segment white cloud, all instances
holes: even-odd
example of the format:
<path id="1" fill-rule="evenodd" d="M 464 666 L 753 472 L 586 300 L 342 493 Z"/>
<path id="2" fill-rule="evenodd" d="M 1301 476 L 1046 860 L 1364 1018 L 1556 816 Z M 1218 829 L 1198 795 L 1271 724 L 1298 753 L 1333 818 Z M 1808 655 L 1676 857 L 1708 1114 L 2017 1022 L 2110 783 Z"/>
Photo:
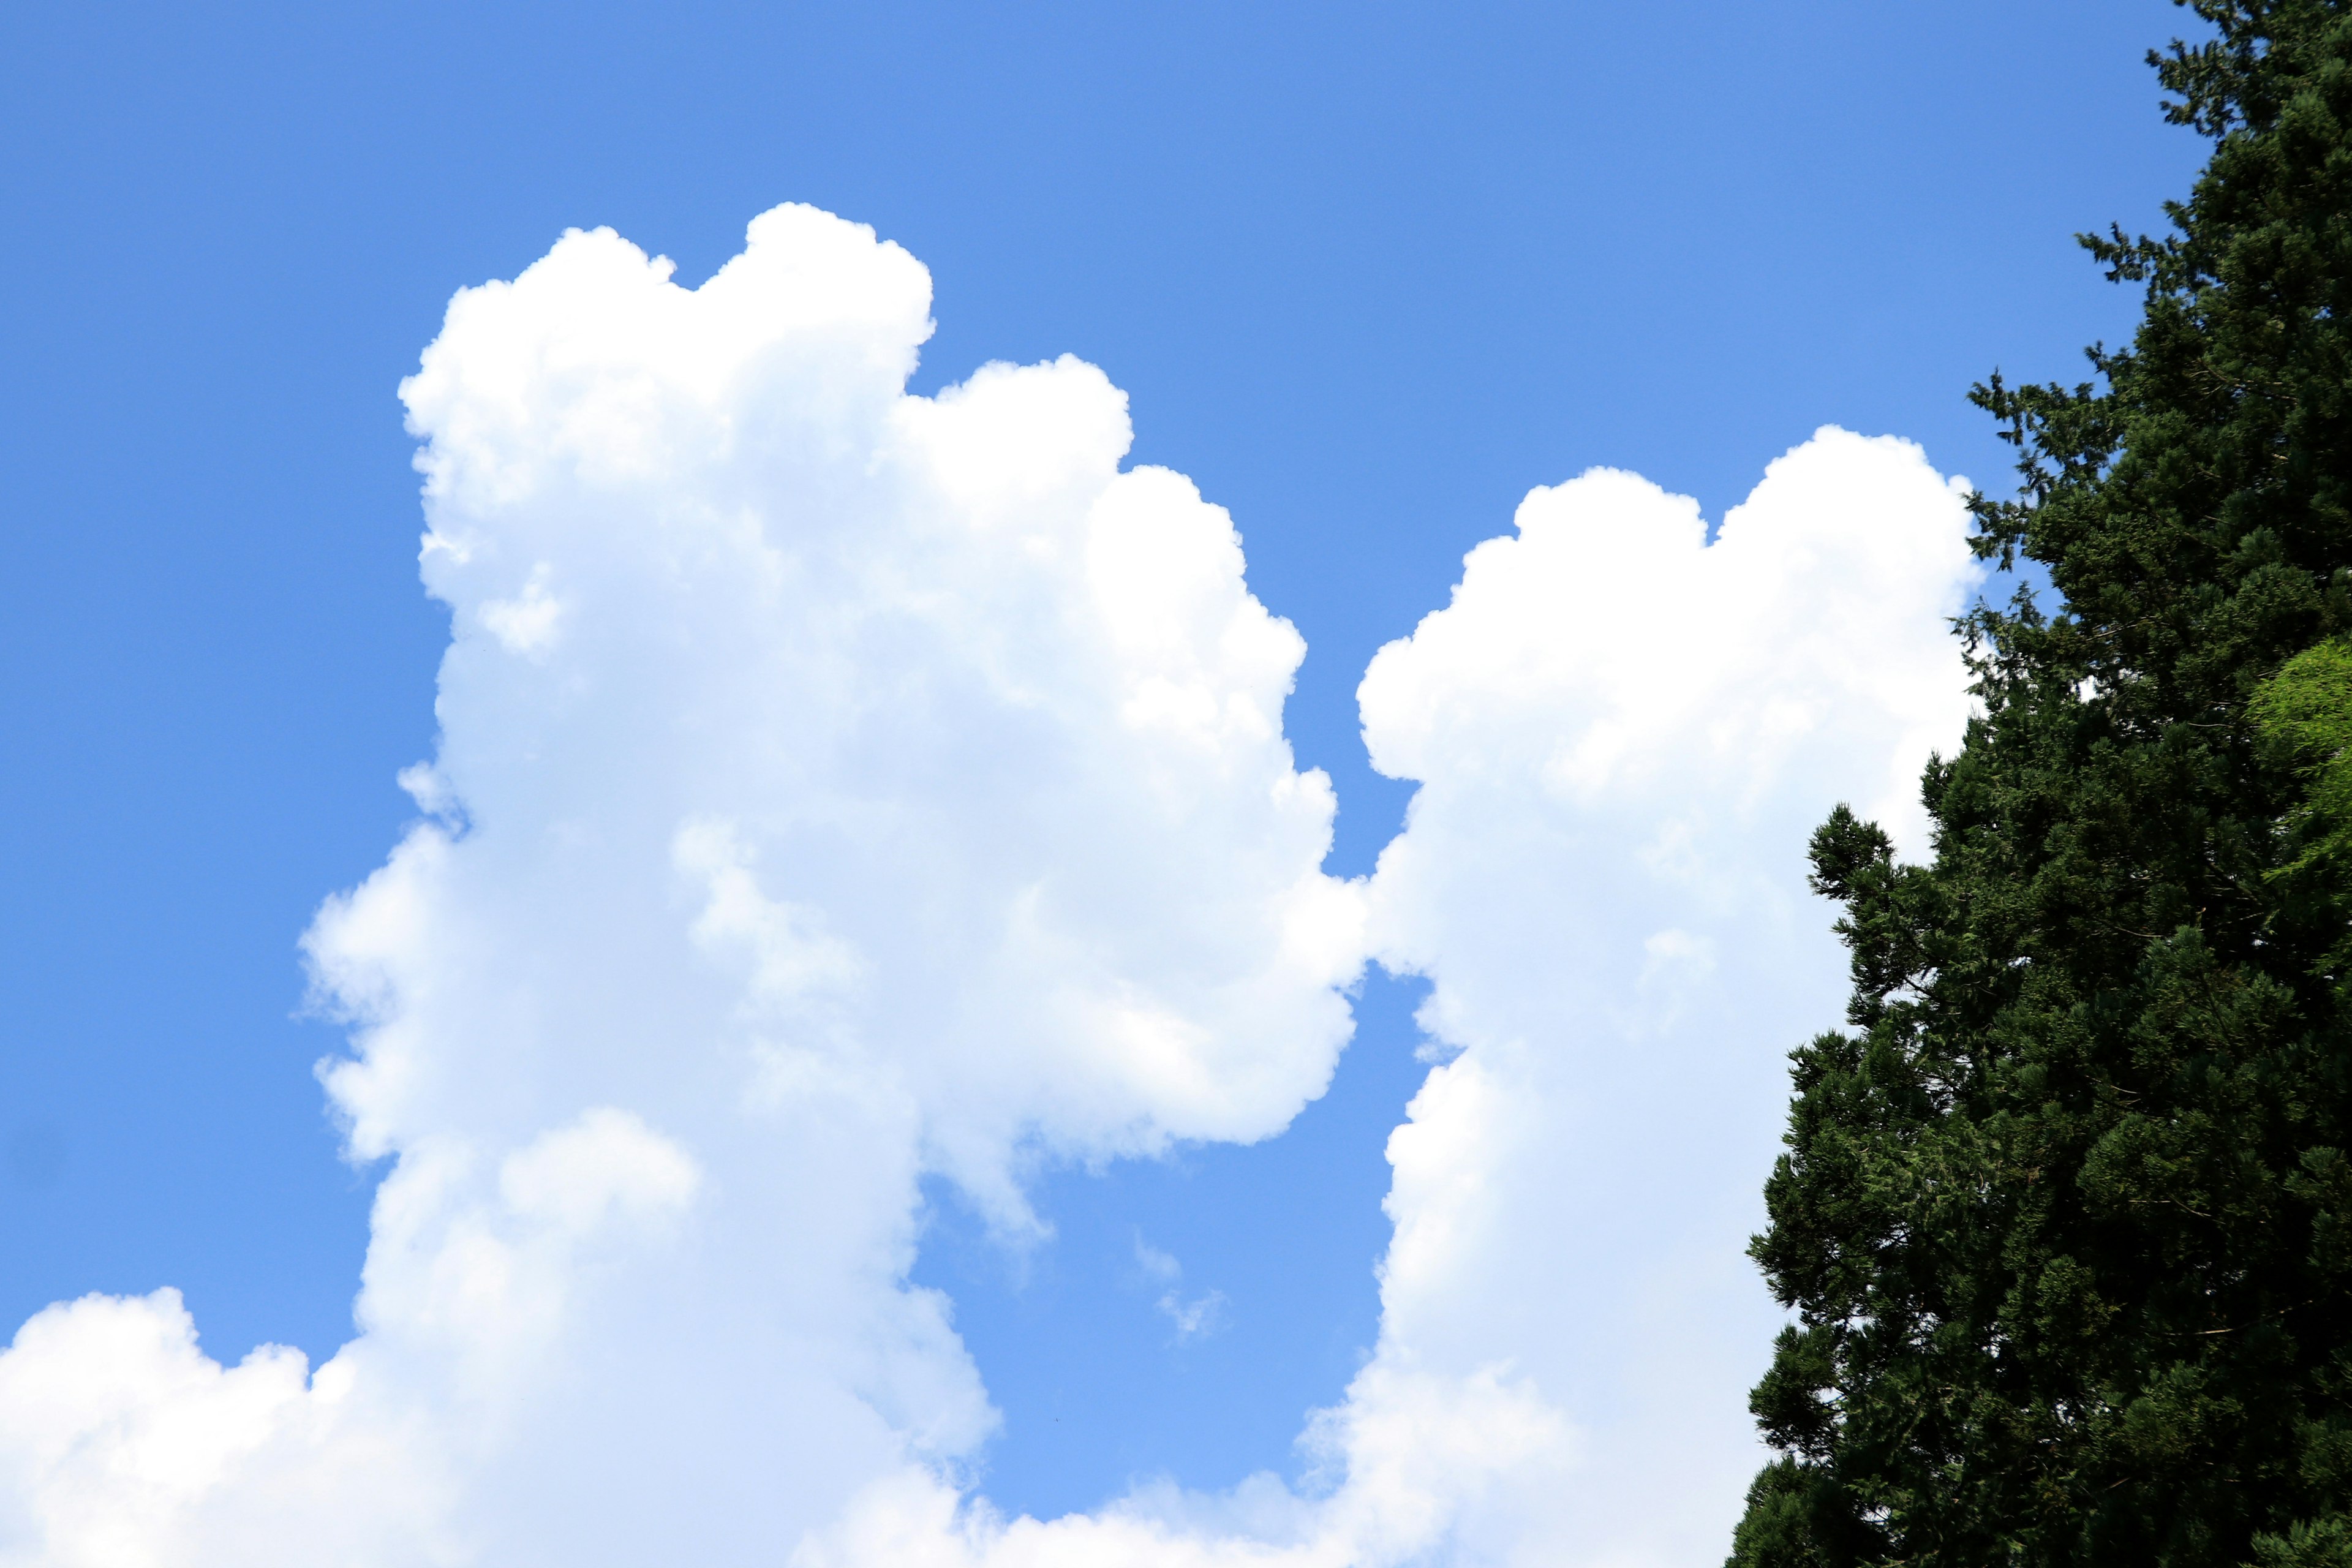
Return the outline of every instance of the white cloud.
<path id="1" fill-rule="evenodd" d="M 1187 1300 L 1180 1288 L 1182 1268 L 1174 1257 L 1150 1245 L 1138 1234 L 1134 1246 L 1136 1259 L 1146 1279 L 1165 1287 L 1156 1301 L 1157 1310 L 1170 1320 L 1175 1330 L 1175 1342 L 1180 1344 L 1213 1334 L 1225 1325 L 1230 1302 L 1223 1291 L 1213 1289 Z"/>
<path id="2" fill-rule="evenodd" d="M 1474 552 L 1452 605 L 1375 660 L 1361 694 L 1373 757 L 1424 787 L 1370 883 L 1323 878 L 1333 803 L 1322 775 L 1296 772 L 1279 720 L 1302 644 L 1248 595 L 1230 521 L 1172 472 L 1118 468 L 1129 437 L 1123 397 L 1089 365 L 991 366 L 933 399 L 902 392 L 929 324 L 929 277 L 905 252 L 811 208 L 783 207 L 754 222 L 746 252 L 696 291 L 611 233 L 572 234 L 518 279 L 461 293 L 404 395 L 426 449 L 425 583 L 454 611 L 436 759 L 402 775 L 425 816 L 366 883 L 325 905 L 305 943 L 321 1004 L 349 1021 L 354 1052 L 323 1075 L 360 1157 L 388 1156 L 351 1344 L 311 1373 L 290 1351 L 212 1363 L 175 1295 L 84 1299 L 37 1316 L 0 1359 L 0 1564 L 765 1564 L 919 1565 L 1668 1562 L 1716 1555 L 1751 1457 L 1739 1403 L 1772 1321 L 1739 1250 L 1780 1113 L 1781 1051 L 1837 1012 L 1840 966 L 1799 875 L 1804 833 L 1842 795 L 1918 830 L 1904 799 L 1927 746 L 1958 732 L 1958 669 L 1938 620 L 1970 577 L 1957 498 L 1910 447 L 1827 432 L 1781 460 L 1709 548 L 1691 505 L 1606 471 L 1528 498 L 1517 534 Z M 1434 981 L 1425 1022 L 1449 1050 L 1395 1133 L 1381 1344 L 1340 1405 L 1307 1423 L 1306 1492 L 1261 1477 L 1219 1498 L 1150 1487 L 1091 1517 L 1006 1521 L 955 1484 L 994 1420 L 940 1296 L 908 1286 L 926 1172 L 958 1181 L 1009 1237 L 1035 1233 L 1020 1179 L 1039 1152 L 1088 1159 L 1275 1134 L 1324 1085 L 1349 1024 L 1340 991 L 1370 952 Z M 1179 1337 L 1210 1331 L 1223 1302 L 1137 1240 Z"/>
<path id="3" fill-rule="evenodd" d="M 1473 551 L 1451 605 L 1377 656 L 1360 690 L 1368 743 L 1383 770 L 1423 781 L 1403 835 L 1383 853 L 1373 888 L 1375 950 L 1388 965 L 1433 978 L 1423 1025 L 1463 1054 L 1433 1071 L 1390 1146 L 1396 1170 L 1381 1361 L 1459 1380 L 1502 1363 L 1590 1440 L 1563 1474 L 1500 1474 L 1459 1526 L 1496 1561 L 1518 1561 L 1542 1542 L 1557 1562 L 1690 1563 L 1718 1558 L 1758 1454 L 1744 1396 L 1766 1358 L 1778 1315 L 1744 1255 L 1783 1117 L 1786 1050 L 1843 1017 L 1843 963 L 1825 931 L 1832 910 L 1802 891 L 1808 834 L 1838 799 L 1881 816 L 1915 853 L 1925 847 L 1916 782 L 1932 747 L 1957 742 L 1969 706 L 1948 622 L 1978 576 L 1966 546 L 1965 481 L 1940 479 L 1915 447 L 1826 429 L 1778 461 L 1709 546 L 1694 504 L 1605 469 L 1527 498 L 1515 533 Z"/>
<path id="4" fill-rule="evenodd" d="M 1172 1256 L 1150 1245 L 1138 1234 L 1134 1245 L 1135 1256 L 1139 1266 L 1149 1279 L 1171 1284 L 1181 1279 L 1181 1267 Z"/>
<path id="5" fill-rule="evenodd" d="M 1979 577 L 1966 546 L 1965 481 L 1941 479 L 1910 445 L 1826 430 L 1778 461 L 1710 546 L 1694 503 L 1605 469 L 1528 498 L 1516 533 L 1474 551 L 1450 605 L 1376 658 L 1360 690 L 1368 742 L 1381 767 L 1423 784 L 1370 887 L 1372 941 L 1383 963 L 1434 982 L 1422 1018 L 1453 1057 L 1432 1071 L 1388 1147 L 1394 1172 L 1380 1346 L 1341 1405 L 1317 1416 L 1304 1439 L 1328 1496 L 1274 1495 L 1270 1478 L 1225 1500 L 1143 1494 L 1092 1518 L 1003 1523 L 892 1482 L 803 1557 L 803 1568 L 881 1561 L 1033 1568 L 1083 1564 L 1682 1564 L 1719 1561 L 1759 1451 L 1744 1405 L 1779 1319 L 1743 1251 L 1783 1119 L 1786 1050 L 1842 1016 L 1845 978 L 1825 907 L 1804 892 L 1804 843 L 1831 804 L 1848 798 L 1922 847 L 1915 783 L 1931 748 L 1958 741 L 1969 704 L 1947 621 Z M 928 1508 L 937 1522 L 903 1547 L 883 1544 Z"/>
<path id="6" fill-rule="evenodd" d="M 427 816 L 364 885 L 325 907 L 306 942 L 322 1004 L 351 1020 L 354 1053 L 324 1075 L 359 1155 L 395 1160 L 377 1202 L 354 1341 L 306 1386 L 299 1357 L 276 1351 L 228 1370 L 203 1358 L 175 1298 L 82 1301 L 37 1319 L 0 1365 L 0 1560 L 15 1563 L 770 1563 L 877 1477 L 971 1453 L 994 1419 L 938 1295 L 907 1286 L 926 1168 L 961 1181 L 1010 1233 L 1033 1226 L 1018 1180 L 1034 1150 L 1087 1159 L 1276 1132 L 1328 1080 L 1362 949 L 1361 891 L 1320 876 L 1333 806 L 1326 780 L 1295 771 L 1279 717 L 1303 644 L 1248 595 L 1231 521 L 1175 473 L 1119 468 L 1129 439 L 1123 395 L 1087 364 L 992 365 L 934 399 L 902 393 L 929 324 L 929 276 L 900 249 L 812 208 L 784 207 L 754 223 L 746 252 L 696 291 L 610 232 L 571 235 L 518 279 L 461 293 L 404 395 L 425 448 L 427 586 L 454 610 L 435 761 L 404 775 Z M 336 1555 L 286 1521 L 326 1508 L 354 1521 Z"/>
<path id="7" fill-rule="evenodd" d="M 1228 1302 L 1223 1291 L 1213 1289 L 1188 1300 L 1176 1291 L 1164 1292 L 1157 1303 L 1159 1310 L 1171 1321 L 1179 1343 L 1211 1335 L 1225 1325 Z"/>

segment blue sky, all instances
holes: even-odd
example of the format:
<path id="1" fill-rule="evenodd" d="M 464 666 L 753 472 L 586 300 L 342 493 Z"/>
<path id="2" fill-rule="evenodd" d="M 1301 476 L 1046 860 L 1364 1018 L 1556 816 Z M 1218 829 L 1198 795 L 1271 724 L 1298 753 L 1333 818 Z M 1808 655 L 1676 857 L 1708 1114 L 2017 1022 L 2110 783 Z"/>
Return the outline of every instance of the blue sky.
<path id="1" fill-rule="evenodd" d="M 1177 468 L 1234 516 L 1255 595 L 1307 640 L 1286 731 L 1339 790 L 1335 875 L 1362 874 L 1399 826 L 1409 787 L 1368 767 L 1353 694 L 1372 653 L 1444 604 L 1465 549 L 1503 530 L 1521 495 L 1601 463 L 1637 470 L 1717 517 L 1822 424 L 1916 440 L 1937 468 L 2001 484 L 2006 456 L 1962 394 L 1984 372 L 2074 378 L 2081 342 L 2126 332 L 2136 302 L 2099 280 L 2070 234 L 2158 224 L 2200 149 L 2160 120 L 2142 54 L 2184 19 L 2158 4 L 1693 4 L 1364 5 L 54 7 L 18 18 L 0 75 L 6 378 L 0 448 L 13 480 L 0 645 L 10 758 L 0 843 L 13 896 L 0 952 L 0 1316 L 13 1325 L 55 1300 L 180 1286 L 214 1355 L 285 1342 L 320 1360 L 346 1339 L 376 1168 L 345 1164 L 310 1068 L 339 1033 L 304 1017 L 296 942 L 322 897 L 367 875 L 415 811 L 393 775 L 433 749 L 435 674 L 450 616 L 416 587 L 417 485 L 395 395 L 457 288 L 517 274 L 569 227 L 609 225 L 698 281 L 738 250 L 752 215 L 796 200 L 871 225 L 931 268 L 938 323 L 912 386 L 932 392 L 992 360 L 1087 359 L 1130 395 L 1137 461 Z M 1375 976 L 1333 1090 L 1272 1142 L 1188 1148 L 1167 1162 L 1046 1162 L 1033 1199 L 1056 1239 L 1016 1257 L 942 1184 L 916 1279 L 943 1288 L 1006 1426 L 988 1457 L 991 1494 L 1013 1511 L 1085 1508 L 1155 1471 L 1208 1489 L 1286 1468 L 1303 1410 L 1338 1399 L 1377 1331 L 1384 1141 L 1420 1079 L 1410 984 Z M 1181 1261 L 1182 1292 L 1224 1297 L 1223 1327 L 1179 1336 L 1144 1247 Z"/>

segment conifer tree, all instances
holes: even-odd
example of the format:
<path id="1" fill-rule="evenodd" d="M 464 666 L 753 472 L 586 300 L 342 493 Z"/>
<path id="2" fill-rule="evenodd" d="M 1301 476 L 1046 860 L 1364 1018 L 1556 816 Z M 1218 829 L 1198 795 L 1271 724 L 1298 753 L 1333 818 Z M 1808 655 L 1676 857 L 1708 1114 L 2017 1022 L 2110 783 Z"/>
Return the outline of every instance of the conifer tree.
<path id="1" fill-rule="evenodd" d="M 1898 864 L 1884 834 L 1840 807 L 1811 843 L 1814 887 L 1842 903 L 1854 984 L 1848 1026 L 1795 1051 L 1790 1122 L 1753 1254 L 1794 1318 L 1750 1403 L 1779 1458 L 1757 1478 L 1729 1559 L 1737 1568 L 1979 1563 L 2352 1568 L 2352 0 L 2196 0 L 2211 40 L 2154 56 L 2170 119 L 2211 139 L 2211 156 L 2163 238 L 2084 238 L 2112 279 L 2146 287 L 2145 314 L 2127 350 L 2090 352 L 2095 379 L 2078 386 L 1982 384 L 1972 395 L 2021 451 L 2018 499 L 1975 501 L 1979 554 L 2042 563 L 2063 608 L 1981 607 L 1961 625 L 1983 714 L 1923 782 L 1936 837 L 1930 865 Z"/>

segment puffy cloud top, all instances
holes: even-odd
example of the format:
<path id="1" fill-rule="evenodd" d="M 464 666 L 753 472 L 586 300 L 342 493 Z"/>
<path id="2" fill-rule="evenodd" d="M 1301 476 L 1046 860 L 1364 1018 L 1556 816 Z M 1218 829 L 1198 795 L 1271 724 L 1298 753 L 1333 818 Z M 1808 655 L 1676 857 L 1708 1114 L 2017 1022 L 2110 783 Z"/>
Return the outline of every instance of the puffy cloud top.
<path id="1" fill-rule="evenodd" d="M 813 208 L 782 207 L 754 223 L 746 252 L 693 292 L 610 231 L 572 235 L 517 280 L 462 293 L 404 395 L 426 449 L 426 584 L 455 613 L 439 703 L 441 750 L 420 798 L 463 810 L 466 833 L 426 826 L 384 879 L 323 918 L 310 952 L 339 1000 L 395 997 L 332 1086 L 367 1153 L 469 1121 L 499 1138 L 539 1116 L 557 1077 L 574 1099 L 646 1090 L 644 1046 L 667 1036 L 677 1045 L 660 1074 L 701 1110 L 722 1080 L 744 1102 L 778 1100 L 845 1071 L 898 1098 L 950 1170 L 1013 1214 L 1006 1164 L 1025 1137 L 1090 1154 L 1154 1149 L 1170 1137 L 1257 1138 L 1277 1130 L 1324 1081 L 1348 1022 L 1335 992 L 1359 962 L 1356 903 L 1318 871 L 1333 806 L 1325 779 L 1294 772 L 1279 716 L 1304 645 L 1248 595 L 1231 521 L 1166 469 L 1118 470 L 1129 440 L 1123 396 L 1091 365 L 992 366 L 934 400 L 901 395 L 928 324 L 928 275 L 900 249 Z M 447 952 L 434 935 L 495 912 L 497 951 Z M 414 873 L 462 910 L 425 914 L 390 884 Z M 509 1069 L 510 1111 L 472 1082 L 489 1056 Z M 520 1008 L 530 1022 L 478 1040 L 489 1014 Z"/>

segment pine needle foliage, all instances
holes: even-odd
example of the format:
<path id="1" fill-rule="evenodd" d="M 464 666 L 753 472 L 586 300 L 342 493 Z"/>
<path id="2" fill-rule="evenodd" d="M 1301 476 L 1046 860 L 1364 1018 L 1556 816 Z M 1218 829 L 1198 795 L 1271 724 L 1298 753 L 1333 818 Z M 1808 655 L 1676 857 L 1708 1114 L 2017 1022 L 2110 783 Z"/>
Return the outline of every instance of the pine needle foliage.
<path id="1" fill-rule="evenodd" d="M 1983 715 L 1923 783 L 1937 837 L 1932 864 L 1899 864 L 1885 834 L 1840 807 L 1811 842 L 1814 887 L 1841 903 L 1854 984 L 1847 1027 L 1794 1051 L 1791 1119 L 1753 1254 L 1793 1318 L 1751 1405 L 1779 1458 L 1757 1478 L 1729 1560 L 1738 1568 L 1992 1564 L 2352 1568 L 2352 0 L 2197 0 L 2210 39 L 2153 56 L 2173 120 L 2211 139 L 2211 156 L 2164 237 L 2084 237 L 2111 279 L 2145 286 L 2145 315 L 2128 349 L 2089 351 L 2095 379 L 2074 387 L 1986 383 L 1972 395 L 2021 452 L 2018 498 L 1974 501 L 1981 556 L 2042 563 L 2064 605 L 2045 616 L 2026 595 L 1961 623 Z"/>

